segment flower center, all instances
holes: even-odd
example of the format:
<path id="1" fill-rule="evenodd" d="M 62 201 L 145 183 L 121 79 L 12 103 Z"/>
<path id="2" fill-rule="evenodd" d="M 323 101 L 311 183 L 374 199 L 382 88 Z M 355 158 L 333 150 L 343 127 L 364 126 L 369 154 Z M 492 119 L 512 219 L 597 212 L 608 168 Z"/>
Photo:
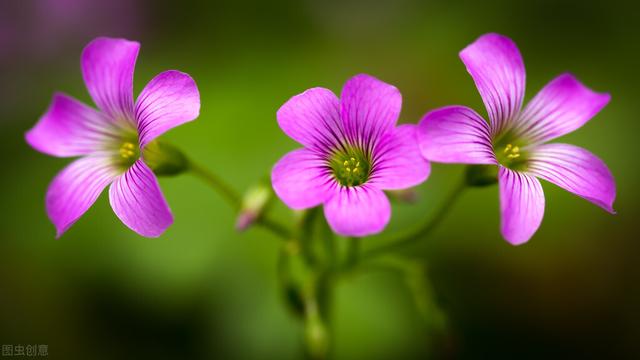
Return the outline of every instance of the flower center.
<path id="1" fill-rule="evenodd" d="M 361 185 L 369 179 L 371 167 L 369 157 L 361 151 L 357 149 L 352 149 L 336 153 L 330 160 L 330 166 L 334 176 L 339 183 L 343 186 L 349 187 Z"/>
<path id="2" fill-rule="evenodd" d="M 507 144 L 504 149 L 503 152 L 508 159 L 512 159 L 512 160 L 517 158 L 520 157 L 520 150 L 518 146 L 514 146 L 511 144 Z"/>
<path id="3" fill-rule="evenodd" d="M 131 142 L 124 142 L 121 146 L 119 152 L 120 156 L 125 160 L 129 160 L 136 156 L 136 146 Z"/>
<path id="4" fill-rule="evenodd" d="M 129 167 L 135 163 L 140 156 L 140 152 L 139 148 L 137 144 L 131 141 L 126 140 L 121 143 L 118 151 L 118 155 L 117 162 L 124 167 Z"/>
<path id="5" fill-rule="evenodd" d="M 503 147 L 498 146 L 495 151 L 496 157 L 500 164 L 504 166 L 513 170 L 522 170 L 526 163 L 526 159 L 524 155 L 521 151 L 519 146 L 509 143 Z"/>

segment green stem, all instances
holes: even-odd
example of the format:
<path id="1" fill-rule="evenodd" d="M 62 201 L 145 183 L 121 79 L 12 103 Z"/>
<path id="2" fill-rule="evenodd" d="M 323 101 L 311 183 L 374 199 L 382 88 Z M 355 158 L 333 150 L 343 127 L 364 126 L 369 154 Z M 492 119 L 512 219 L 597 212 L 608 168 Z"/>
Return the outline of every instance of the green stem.
<path id="1" fill-rule="evenodd" d="M 360 247 L 360 238 L 354 237 L 349 237 L 347 243 L 346 266 L 349 267 L 357 263 L 359 255 Z"/>
<path id="2" fill-rule="evenodd" d="M 208 184 L 216 191 L 221 194 L 224 198 L 235 211 L 240 209 L 242 200 L 240 194 L 236 191 L 222 179 L 212 172 L 197 164 L 189 160 L 189 170 L 196 176 Z"/>
<path id="3" fill-rule="evenodd" d="M 242 206 L 242 198 L 239 193 L 217 175 L 192 161 L 189 161 L 189 170 L 197 177 L 206 183 L 214 190 L 220 194 L 227 201 L 234 211 L 239 211 Z M 275 235 L 285 240 L 290 240 L 292 235 L 289 229 L 285 226 L 272 219 L 268 218 L 265 214 L 257 219 L 255 224 L 260 226 L 270 231 Z"/>
<path id="4" fill-rule="evenodd" d="M 433 231 L 442 221 L 449 212 L 458 198 L 466 187 L 466 182 L 462 181 L 456 186 L 448 196 L 438 211 L 428 221 L 411 231 L 384 245 L 363 252 L 360 258 L 362 259 L 375 257 L 385 253 L 393 252 L 403 248 L 423 238 Z"/>
<path id="5" fill-rule="evenodd" d="M 338 264 L 338 253 L 336 245 L 334 233 L 326 223 L 324 220 L 321 230 L 321 234 L 320 238 L 324 245 L 324 249 L 328 259 L 328 270 L 331 271 L 335 270 L 335 269 Z"/>
<path id="6" fill-rule="evenodd" d="M 286 240 L 290 240 L 292 237 L 291 231 L 285 226 L 274 220 L 270 219 L 265 216 L 261 216 L 261 217 L 257 219 L 256 224 L 270 231 L 274 234 Z"/>
<path id="7" fill-rule="evenodd" d="M 309 357 L 314 360 L 321 360 L 326 359 L 329 349 L 329 334 L 327 326 L 321 314 L 321 313 L 315 292 L 316 283 L 311 284 L 312 289 L 308 289 L 308 290 L 304 297 L 304 313 L 305 331 L 306 345 Z"/>
<path id="8" fill-rule="evenodd" d="M 311 268 L 313 268 L 318 264 L 318 259 L 314 250 L 313 242 L 314 238 L 313 234 L 314 232 L 316 220 L 320 212 L 320 207 L 315 207 L 305 211 L 301 220 L 300 221 L 297 237 L 300 242 L 301 251 L 304 259 Z"/>

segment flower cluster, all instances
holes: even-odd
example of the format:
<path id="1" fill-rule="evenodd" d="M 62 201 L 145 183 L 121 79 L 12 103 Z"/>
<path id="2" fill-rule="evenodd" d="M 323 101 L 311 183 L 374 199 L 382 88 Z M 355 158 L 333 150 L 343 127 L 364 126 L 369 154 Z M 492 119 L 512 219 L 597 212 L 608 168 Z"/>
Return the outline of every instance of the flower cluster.
<path id="1" fill-rule="evenodd" d="M 521 110 L 524 95 L 525 79 L 524 65 L 519 50 L 509 38 L 496 34 L 486 34 L 463 50 L 460 55 L 477 86 L 489 114 L 489 123 L 469 107 L 451 106 L 432 111 L 421 120 L 417 134 L 423 161 L 416 157 L 413 125 L 404 125 L 392 130 L 400 109 L 400 96 L 395 88 L 364 75 L 357 76 L 347 82 L 340 102 L 329 90 L 315 88 L 293 98 L 278 111 L 278 122 L 285 133 L 307 147 L 288 154 L 273 168 L 272 178 L 275 191 L 286 204 L 297 209 L 323 204 L 328 222 L 337 233 L 348 236 L 361 236 L 381 231 L 389 219 L 389 205 L 379 189 L 399 189 L 414 185 L 426 179 L 429 173 L 427 160 L 437 162 L 494 165 L 498 167 L 497 178 L 500 190 L 503 237 L 514 245 L 526 242 L 540 226 L 544 210 L 544 195 L 538 178 L 542 178 L 590 201 L 613 213 L 612 205 L 615 198 L 615 183 L 610 172 L 602 161 L 584 149 L 569 144 L 545 144 L 551 140 L 575 130 L 588 121 L 608 103 L 610 96 L 593 92 L 569 74 L 561 75 L 544 87 L 525 109 Z"/>
<path id="2" fill-rule="evenodd" d="M 398 89 L 364 73 L 347 80 L 339 97 L 326 88 L 313 88 L 291 98 L 277 111 L 277 121 L 283 132 L 302 146 L 281 158 L 273 168 L 271 176 L 273 191 L 291 209 L 305 209 L 322 205 L 327 222 L 336 234 L 361 237 L 381 232 L 391 219 L 391 205 L 384 191 L 405 189 L 423 183 L 430 175 L 430 162 L 457 163 L 494 168 L 495 173 L 491 182 L 499 182 L 503 237 L 514 245 L 529 241 L 542 222 L 545 200 L 539 178 L 548 181 L 599 206 L 612 213 L 616 190 L 614 179 L 604 162 L 586 150 L 572 145 L 548 142 L 579 128 L 599 112 L 610 100 L 610 95 L 593 92 L 570 74 L 563 74 L 551 81 L 523 108 L 525 73 L 522 57 L 512 40 L 499 34 L 485 34 L 460 52 L 460 57 L 474 80 L 488 113 L 488 121 L 467 106 L 448 106 L 427 113 L 418 125 L 409 124 L 397 125 L 401 110 L 402 99 Z M 155 139 L 170 129 L 196 118 L 199 114 L 200 102 L 197 86 L 189 75 L 176 71 L 164 71 L 149 82 L 135 101 L 133 97 L 133 71 L 139 48 L 138 43 L 120 39 L 98 38 L 90 43 L 82 52 L 82 71 L 88 90 L 99 110 L 94 109 L 66 95 L 56 94 L 48 111 L 26 135 L 27 142 L 40 152 L 59 157 L 80 157 L 56 176 L 46 195 L 46 210 L 60 237 L 93 203 L 109 184 L 109 197 L 114 213 L 129 227 L 143 236 L 159 236 L 174 220 L 157 182 L 157 156 L 168 150 Z M 244 229 L 261 217 L 269 196 L 263 189 L 256 200 L 244 205 L 245 213 L 237 227 Z M 183 172 L 182 167 L 169 166 L 169 173 Z"/>

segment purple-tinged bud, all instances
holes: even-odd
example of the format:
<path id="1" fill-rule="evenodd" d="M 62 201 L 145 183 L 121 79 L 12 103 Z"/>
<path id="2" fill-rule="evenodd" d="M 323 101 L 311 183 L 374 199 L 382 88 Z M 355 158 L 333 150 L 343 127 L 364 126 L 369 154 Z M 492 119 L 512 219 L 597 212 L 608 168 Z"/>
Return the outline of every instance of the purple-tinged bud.
<path id="1" fill-rule="evenodd" d="M 236 231 L 243 231 L 247 229 L 258 220 L 271 200 L 273 194 L 270 187 L 263 183 L 259 183 L 248 190 L 244 195 L 240 211 L 236 221 Z"/>

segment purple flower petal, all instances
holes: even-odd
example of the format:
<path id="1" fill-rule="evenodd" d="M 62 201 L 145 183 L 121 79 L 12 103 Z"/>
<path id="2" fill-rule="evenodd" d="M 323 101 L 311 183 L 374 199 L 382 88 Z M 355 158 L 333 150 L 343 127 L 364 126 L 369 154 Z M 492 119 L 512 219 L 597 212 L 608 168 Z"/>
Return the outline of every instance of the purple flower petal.
<path id="1" fill-rule="evenodd" d="M 401 110 L 402 100 L 400 92 L 394 87 L 366 74 L 359 74 L 347 81 L 342 91 L 340 112 L 345 128 L 346 134 L 352 143 L 370 144 L 383 135 L 392 131 L 398 119 Z"/>
<path id="2" fill-rule="evenodd" d="M 141 148 L 154 139 L 169 130 L 186 122 L 193 120 L 199 115 L 200 105 L 200 96 L 195 82 L 188 74 L 173 70 L 159 74 L 147 84 L 136 101 L 135 111 Z"/>
<path id="3" fill-rule="evenodd" d="M 536 178 L 530 175 L 505 168 L 501 166 L 499 172 L 500 201 L 501 213 L 501 230 L 502 234 L 507 241 L 514 245 L 518 245 L 527 242 L 538 229 L 543 218 L 545 202 L 544 194 L 540 183 Z"/>
<path id="4" fill-rule="evenodd" d="M 133 79 L 134 69 L 140 45 L 139 43 L 126 40 L 100 37 L 92 41 L 84 48 L 81 58 L 82 69 L 84 80 L 89 92 L 97 106 L 104 112 L 108 114 L 115 120 L 120 120 L 132 121 L 134 105 L 133 98 Z"/>
<path id="5" fill-rule="evenodd" d="M 325 150 L 331 149 L 337 144 L 343 142 L 343 128 L 339 118 L 339 101 L 333 92 L 327 89 L 321 88 L 313 88 L 293 97 L 284 104 L 277 112 L 277 120 L 280 127 L 287 135 L 301 144 L 307 147 Z"/>
<path id="6" fill-rule="evenodd" d="M 482 98 L 490 118 L 492 133 L 497 134 L 504 130 L 513 120 L 520 110 L 523 101 L 525 90 L 525 67 L 520 53 L 515 43 L 507 37 L 497 34 L 485 34 L 461 51 L 459 55 L 473 78 Z"/>
<path id="7" fill-rule="evenodd" d="M 486 121 L 473 110 L 462 106 L 450 106 L 431 111 L 420 121 L 418 135 L 419 143 L 423 156 L 432 161 L 447 163 L 482 164 L 497 164 L 492 145 L 489 127 Z"/>
<path id="8" fill-rule="evenodd" d="M 46 197 L 46 211 L 56 228 L 58 238 L 88 210 L 98 197 L 104 188 L 118 176 L 118 171 L 109 157 L 99 156 L 87 156 L 74 161 L 60 172 L 53 180 L 48 189 Z"/>
<path id="9" fill-rule="evenodd" d="M 611 213 L 615 213 L 612 206 L 616 196 L 616 187 L 614 178 L 604 162 L 588 151 L 576 146 L 565 144 L 544 144 L 531 149 L 529 164 L 529 172 L 589 201 L 601 207 Z"/>
<path id="10" fill-rule="evenodd" d="M 533 143 L 545 142 L 574 131 L 582 126 L 600 111 L 610 100 L 610 94 L 596 93 L 582 84 L 572 74 L 564 74 L 559 76 L 546 85 L 529 103 L 519 117 L 518 124 L 516 130 L 517 134 L 526 138 Z"/>
<path id="11" fill-rule="evenodd" d="M 388 134 L 379 142 L 374 150 L 374 166 L 369 182 L 381 189 L 390 190 L 404 189 L 416 185 L 425 181 L 428 177 L 430 173 L 430 164 L 422 155 L 418 146 L 417 139 L 417 125 L 407 125 L 398 126 L 393 132 Z"/>
<path id="12" fill-rule="evenodd" d="M 350 236 L 361 237 L 378 233 L 382 231 L 388 223 L 391 215 L 391 209 L 389 201 L 383 191 L 372 186 L 368 185 L 353 187 L 338 187 L 335 192 L 332 198 L 325 204 L 324 209 L 325 216 L 331 228 L 337 233 L 344 236 Z"/>
<path id="13" fill-rule="evenodd" d="M 331 177 L 330 172 L 325 159 L 319 154 L 309 149 L 299 149 L 288 153 L 277 162 L 272 171 L 272 185 L 276 194 L 289 207 L 295 209 L 303 209 L 316 206 L 322 203 L 330 197 L 333 193 L 331 189 L 336 186 L 335 180 Z"/>
<path id="14" fill-rule="evenodd" d="M 166 201 L 159 187 L 158 182 L 154 174 L 142 160 L 138 160 L 124 174 L 117 178 L 111 186 L 109 192 L 109 197 L 112 209 L 124 224 L 139 234 L 146 237 L 159 237 L 173 222 L 173 217 Z"/>
<path id="15" fill-rule="evenodd" d="M 104 115 L 84 104 L 66 95 L 56 93 L 49 108 L 34 127 L 26 133 L 26 142 L 40 152 L 59 157 L 71 157 L 90 154 L 101 148 L 105 140 L 114 135 L 114 129 Z"/>

